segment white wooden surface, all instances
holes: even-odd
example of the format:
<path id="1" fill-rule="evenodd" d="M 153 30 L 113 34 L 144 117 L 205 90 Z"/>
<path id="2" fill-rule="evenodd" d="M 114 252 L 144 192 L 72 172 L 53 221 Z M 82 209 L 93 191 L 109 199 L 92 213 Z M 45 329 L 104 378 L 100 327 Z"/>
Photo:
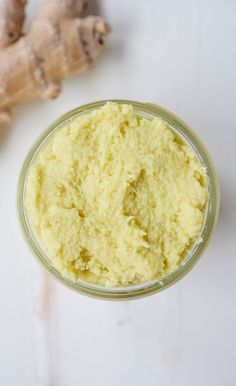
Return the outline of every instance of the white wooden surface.
<path id="1" fill-rule="evenodd" d="M 104 0 L 100 0 L 100 13 L 112 23 L 113 31 L 104 53 L 95 69 L 81 77 L 72 78 L 65 83 L 62 95 L 52 103 L 38 101 L 16 110 L 13 124 L 1 144 L 0 158 L 0 386 L 118 386 L 122 385 L 139 386 L 171 386 L 236 386 L 236 252 L 236 200 L 235 149 L 236 131 L 236 2 L 232 0 Z M 191 273 L 180 282 L 164 292 L 138 301 L 114 303 L 94 300 L 75 294 L 48 278 L 34 260 L 22 239 L 16 217 L 15 201 L 17 180 L 21 164 L 31 144 L 54 118 L 80 104 L 104 98 L 127 98 L 158 103 L 170 109 L 189 123 L 202 138 L 212 154 L 221 179 L 222 199 L 220 218 L 216 233 L 204 256 Z M 39 2 L 32 0 L 29 9 L 31 17 Z"/>

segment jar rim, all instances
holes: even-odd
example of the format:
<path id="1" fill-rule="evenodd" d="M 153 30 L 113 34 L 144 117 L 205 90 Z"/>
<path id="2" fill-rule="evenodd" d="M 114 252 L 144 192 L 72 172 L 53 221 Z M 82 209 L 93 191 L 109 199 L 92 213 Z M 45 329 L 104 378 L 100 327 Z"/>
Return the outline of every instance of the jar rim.
<path id="1" fill-rule="evenodd" d="M 159 105 L 119 99 L 120 100 L 103 100 L 83 105 L 68 112 L 60 117 L 51 124 L 36 141 L 31 148 L 26 157 L 21 170 L 18 183 L 17 198 L 17 206 L 18 216 L 24 238 L 36 257 L 52 276 L 67 287 L 79 293 L 101 299 L 119 300 L 140 298 L 160 291 L 167 288 L 181 279 L 192 269 L 202 255 L 207 246 L 216 226 L 219 211 L 220 197 L 219 180 L 212 160 L 205 146 L 192 129 L 187 124 L 174 114 Z M 176 270 L 170 274 L 158 280 L 149 281 L 134 285 L 119 287 L 106 287 L 79 280 L 76 283 L 66 278 L 55 268 L 41 248 L 37 239 L 31 227 L 27 214 L 26 208 L 24 204 L 26 180 L 30 168 L 40 151 L 53 136 L 58 131 L 71 120 L 73 120 L 78 116 L 86 114 L 102 106 L 109 101 L 121 104 L 131 104 L 137 112 L 151 119 L 159 117 L 166 121 L 175 132 L 184 139 L 193 150 L 195 154 L 202 164 L 206 169 L 209 198 L 205 211 L 205 217 L 199 237 L 194 244 L 184 260 Z"/>

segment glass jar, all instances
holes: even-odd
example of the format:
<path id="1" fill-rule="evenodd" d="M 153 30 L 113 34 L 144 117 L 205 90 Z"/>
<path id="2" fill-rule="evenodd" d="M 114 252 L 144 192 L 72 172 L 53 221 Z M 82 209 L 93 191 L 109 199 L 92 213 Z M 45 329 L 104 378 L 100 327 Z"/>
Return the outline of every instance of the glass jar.
<path id="1" fill-rule="evenodd" d="M 145 117 L 152 120 L 155 117 L 159 117 L 168 122 L 171 127 L 178 135 L 184 139 L 193 150 L 200 162 L 206 167 L 207 173 L 207 184 L 209 195 L 209 199 L 205 209 L 205 216 L 200 235 L 188 254 L 177 270 L 162 279 L 131 286 L 108 288 L 81 281 L 75 283 L 64 277 L 57 271 L 43 251 L 36 237 L 30 224 L 25 205 L 25 193 L 27 176 L 30 168 L 36 159 L 39 153 L 52 138 L 57 131 L 62 129 L 68 122 L 76 117 L 86 114 L 104 105 L 107 101 L 100 101 L 82 106 L 71 111 L 61 117 L 49 126 L 49 127 L 34 144 L 28 154 L 23 165 L 19 178 L 17 200 L 20 224 L 27 243 L 36 257 L 53 277 L 66 286 L 80 293 L 102 299 L 118 300 L 138 298 L 158 292 L 168 287 L 176 282 L 189 272 L 196 263 L 204 251 L 216 226 L 219 209 L 219 183 L 213 163 L 207 150 L 195 133 L 180 119 L 176 116 L 163 108 L 153 104 L 143 103 L 127 100 L 114 100 L 114 102 L 131 104 L 134 108 L 139 116 Z"/>

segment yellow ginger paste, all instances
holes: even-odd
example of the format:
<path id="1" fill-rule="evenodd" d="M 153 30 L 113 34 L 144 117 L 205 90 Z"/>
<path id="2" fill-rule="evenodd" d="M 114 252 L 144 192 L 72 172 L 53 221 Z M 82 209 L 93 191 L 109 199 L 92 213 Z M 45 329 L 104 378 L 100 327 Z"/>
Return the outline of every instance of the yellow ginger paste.
<path id="1" fill-rule="evenodd" d="M 59 131 L 40 153 L 29 172 L 26 194 L 26 207 L 36 235 L 53 264 L 61 274 L 75 282 L 80 279 L 104 286 L 123 286 L 161 278 L 178 268 L 192 245 L 199 236 L 204 217 L 204 210 L 208 195 L 206 184 L 206 172 L 190 147 L 177 136 L 165 121 L 159 118 L 152 120 L 139 117 L 131 105 L 125 105 L 109 102 L 99 109 L 77 118 Z"/>

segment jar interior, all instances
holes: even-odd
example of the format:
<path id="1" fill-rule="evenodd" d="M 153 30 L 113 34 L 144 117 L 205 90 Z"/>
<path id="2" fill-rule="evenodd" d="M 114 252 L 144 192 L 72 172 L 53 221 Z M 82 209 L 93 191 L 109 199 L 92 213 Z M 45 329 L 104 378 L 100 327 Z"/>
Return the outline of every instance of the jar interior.
<path id="1" fill-rule="evenodd" d="M 113 102 L 133 104 L 137 114 L 150 120 L 159 117 L 166 121 L 174 132 L 189 146 L 191 147 L 194 153 L 201 163 L 206 168 L 207 174 L 206 179 L 209 198 L 204 210 L 204 219 L 199 237 L 192 246 L 177 270 L 159 280 L 155 280 L 141 283 L 136 285 L 131 285 L 119 287 L 106 287 L 93 284 L 80 280 L 75 283 L 70 280 L 63 277 L 54 267 L 34 233 L 27 213 L 25 204 L 26 182 L 30 168 L 37 159 L 39 154 L 56 133 L 77 117 L 89 113 L 95 109 L 103 105 L 108 101 L 103 101 L 88 105 L 83 106 L 66 114 L 53 123 L 34 145 L 30 151 L 26 159 L 21 172 L 18 188 L 18 211 L 24 235 L 32 250 L 39 260 L 53 276 L 66 286 L 81 293 L 95 297 L 109 299 L 117 299 L 136 298 L 159 291 L 174 283 L 186 274 L 198 260 L 202 253 L 206 247 L 215 226 L 219 207 L 219 194 L 217 177 L 210 157 L 204 146 L 201 142 L 188 126 L 173 114 L 158 106 L 129 101 L 115 101 Z"/>

